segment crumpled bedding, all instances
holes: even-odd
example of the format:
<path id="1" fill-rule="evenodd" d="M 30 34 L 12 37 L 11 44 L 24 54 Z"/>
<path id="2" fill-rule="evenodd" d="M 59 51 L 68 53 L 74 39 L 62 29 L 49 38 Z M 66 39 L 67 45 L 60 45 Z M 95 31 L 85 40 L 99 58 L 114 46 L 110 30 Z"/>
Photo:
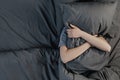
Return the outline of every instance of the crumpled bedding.
<path id="1" fill-rule="evenodd" d="M 74 59 L 64 64 L 64 65 L 67 69 L 69 71 L 74 73 L 79 74 L 83 73 L 87 71 L 99 71 L 104 66 L 108 63 L 109 59 L 109 54 L 110 56 L 109 52 L 106 52 L 101 50 L 94 47 L 92 47 L 86 51 L 81 55 Z M 72 48 L 76 47 L 84 43 L 86 41 L 81 38 L 73 38 L 72 37 L 72 39 L 67 37 L 67 33 L 65 32 L 67 28 L 65 27 L 64 27 L 61 33 L 59 44 L 59 48 L 61 46 L 67 46 L 67 48 Z M 111 39 L 113 39 L 108 36 L 109 37 L 108 40 L 109 41 Z M 74 39 L 74 43 L 73 40 L 73 39 Z M 71 46 L 72 44 L 72 47 Z"/>
<path id="2" fill-rule="evenodd" d="M 28 49 L 15 51 L 1 52 L 0 53 L 0 80 L 58 80 L 58 62 L 57 62 L 59 58 L 58 51 L 59 50 L 48 48 L 32 48 Z"/>
<path id="3" fill-rule="evenodd" d="M 61 5 L 61 8 L 63 13 L 63 17 L 64 27 L 61 33 L 59 46 L 64 45 L 68 47 L 66 48 L 72 48 L 77 47 L 85 43 L 86 41 L 84 39 L 80 38 L 68 38 L 66 31 L 69 27 L 70 28 L 69 24 L 71 23 L 71 24 L 75 25 L 82 30 L 88 33 L 93 35 L 97 34 L 98 36 L 101 35 L 107 39 L 109 43 L 110 37 L 106 35 L 107 32 L 111 26 L 112 19 L 116 9 L 116 6 L 117 2 L 113 3 L 109 3 L 91 2 L 74 2 L 72 3 L 66 3 Z M 90 48 L 81 55 L 71 61 L 67 62 L 65 65 L 65 66 L 69 71 L 74 73 L 79 74 L 83 73 L 87 71 L 98 71 L 102 68 L 108 63 L 109 59 L 109 53 L 98 49 L 94 47 L 93 47 L 91 48 Z M 68 23 L 67 25 L 65 24 Z"/>
<path id="4" fill-rule="evenodd" d="M 101 70 L 97 71 L 93 72 L 95 71 L 90 72 L 92 71 L 89 71 L 85 73 L 80 75 L 78 74 L 74 74 L 72 73 L 64 67 L 65 66 L 61 63 L 63 62 L 60 62 L 61 66 L 60 64 L 60 75 L 59 73 L 60 77 L 60 80 L 112 80 L 116 79 L 114 80 L 119 80 L 119 67 L 120 69 L 119 65 L 119 61 L 118 63 L 119 59 L 119 54 L 120 44 L 119 46 L 120 38 L 119 33 L 116 33 L 120 30 L 120 29 L 117 25 L 113 24 L 112 27 L 109 32 L 110 32 L 111 37 L 112 37 L 114 38 L 110 40 L 110 45 L 112 45 L 112 50 L 109 57 L 109 61 L 107 65 L 104 66 Z M 116 31 L 117 31 L 117 32 L 113 32 Z M 114 42 L 116 43 L 113 43 Z"/>
<path id="5" fill-rule="evenodd" d="M 30 0 L 25 0 L 18 1 L 14 0 L 8 1 L 10 0 L 1 0 L 0 3 L 0 37 L 1 35 L 0 42 L 0 51 L 7 50 L 17 50 L 29 48 L 36 47 L 56 47 L 57 45 L 57 38 L 59 30 L 59 27 L 56 26 L 57 22 L 55 21 L 57 20 L 55 16 L 55 9 L 53 1 L 41 0 L 34 0 L 36 1 Z"/>
<path id="6" fill-rule="evenodd" d="M 86 74 L 79 75 L 71 73 L 66 72 L 65 76 L 63 71 L 62 77 L 60 71 L 62 71 L 62 65 L 60 61 L 59 54 L 58 44 L 60 35 L 60 33 L 63 27 L 63 23 L 61 17 L 61 12 L 59 6 L 61 2 L 60 0 L 34 0 L 36 1 L 30 0 L 0 0 L 0 80 L 67 80 L 67 78 L 69 78 L 73 80 L 119 80 L 120 74 L 120 64 L 119 66 L 120 57 L 119 59 L 120 53 L 120 40 L 119 27 L 120 20 L 118 16 L 119 16 L 119 9 L 120 7 L 118 6 L 116 14 L 114 18 L 115 22 L 110 32 L 111 33 L 111 37 L 115 37 L 111 40 L 112 48 L 112 49 L 110 57 L 109 64 L 104 67 L 104 68 L 97 72 L 91 72 L 91 73 L 86 75 Z M 65 1 L 63 0 L 62 4 Z"/>

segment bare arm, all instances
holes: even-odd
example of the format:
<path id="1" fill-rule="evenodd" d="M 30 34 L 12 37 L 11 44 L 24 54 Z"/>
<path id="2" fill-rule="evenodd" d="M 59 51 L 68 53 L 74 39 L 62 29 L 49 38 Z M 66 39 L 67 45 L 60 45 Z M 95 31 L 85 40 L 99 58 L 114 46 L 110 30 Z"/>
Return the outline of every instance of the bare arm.
<path id="1" fill-rule="evenodd" d="M 79 46 L 75 48 L 69 49 L 65 46 L 61 46 L 60 49 L 60 56 L 63 63 L 66 63 L 74 59 L 83 53 L 92 46 L 90 44 L 86 42 L 87 43 L 83 43 L 85 44 Z"/>
<path id="2" fill-rule="evenodd" d="M 104 51 L 110 52 L 111 51 L 111 47 L 106 40 L 102 37 L 99 38 L 91 35 L 83 31 L 81 37 L 91 44 L 92 45 Z"/>
<path id="3" fill-rule="evenodd" d="M 104 51 L 110 52 L 111 48 L 111 47 L 106 40 L 102 37 L 100 38 L 87 33 L 81 30 L 77 27 L 73 25 L 71 25 L 72 27 L 72 29 L 68 29 L 67 31 L 69 39 L 70 38 L 76 38 L 80 37 L 84 39 L 88 42 L 93 46 L 95 46 L 95 47 Z"/>

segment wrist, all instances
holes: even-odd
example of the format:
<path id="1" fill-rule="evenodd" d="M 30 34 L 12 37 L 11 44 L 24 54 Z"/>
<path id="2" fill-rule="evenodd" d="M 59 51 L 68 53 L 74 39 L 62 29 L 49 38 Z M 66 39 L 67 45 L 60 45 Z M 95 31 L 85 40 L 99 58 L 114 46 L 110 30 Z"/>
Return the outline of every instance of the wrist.
<path id="1" fill-rule="evenodd" d="M 80 37 L 84 39 L 85 33 L 87 33 L 81 30 L 80 35 Z"/>
<path id="2" fill-rule="evenodd" d="M 86 45 L 88 45 L 89 49 L 92 45 L 90 43 L 86 42 Z"/>

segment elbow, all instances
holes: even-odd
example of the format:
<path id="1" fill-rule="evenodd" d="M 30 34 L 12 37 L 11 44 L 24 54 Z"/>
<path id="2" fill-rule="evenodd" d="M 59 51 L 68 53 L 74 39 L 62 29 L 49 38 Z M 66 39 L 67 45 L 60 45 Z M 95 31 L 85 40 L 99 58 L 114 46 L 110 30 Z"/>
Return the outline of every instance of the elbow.
<path id="1" fill-rule="evenodd" d="M 67 53 L 67 49 L 65 50 L 61 50 L 60 53 L 60 57 L 63 64 L 64 62 L 64 64 L 68 62 L 69 60 Z"/>
<path id="2" fill-rule="evenodd" d="M 62 63 L 67 64 L 65 63 L 69 62 L 69 59 L 67 55 L 63 55 L 65 56 L 61 56 L 61 59 Z"/>
<path id="3" fill-rule="evenodd" d="M 63 60 L 61 61 L 65 64 L 68 62 Z"/>
<path id="4" fill-rule="evenodd" d="M 61 61 L 65 64 L 69 61 L 64 57 L 65 58 L 61 58 Z"/>

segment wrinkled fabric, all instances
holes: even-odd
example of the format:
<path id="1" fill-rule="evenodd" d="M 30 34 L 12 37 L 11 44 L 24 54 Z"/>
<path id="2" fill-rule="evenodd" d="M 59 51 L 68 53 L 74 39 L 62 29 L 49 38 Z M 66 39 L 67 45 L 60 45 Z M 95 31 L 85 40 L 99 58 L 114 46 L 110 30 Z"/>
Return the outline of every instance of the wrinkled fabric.
<path id="1" fill-rule="evenodd" d="M 77 27 L 86 32 L 90 34 L 97 35 L 95 34 L 101 35 L 105 35 L 109 29 L 111 25 L 114 13 L 115 13 L 117 1 L 116 3 L 108 3 L 92 2 L 76 2 L 72 3 L 62 4 L 61 7 L 63 14 L 63 21 L 65 26 L 69 28 L 67 25 L 67 23 L 70 24 L 76 25 Z"/>
<path id="2" fill-rule="evenodd" d="M 77 74 L 80 74 L 85 72 L 89 70 L 90 72 L 90 70 L 93 71 L 98 71 L 102 68 L 107 64 L 109 59 L 108 59 L 110 54 L 109 53 L 98 49 L 93 47 L 90 48 L 81 55 L 77 57 L 78 58 L 72 60 L 68 62 L 64 65 L 68 70 Z M 69 43 L 71 42 L 67 40 L 68 38 L 66 31 L 66 29 L 68 28 L 64 27 L 61 34 L 59 45 L 59 47 L 63 46 L 67 46 L 69 48 L 70 48 L 72 47 L 69 47 L 69 45 L 74 45 L 72 48 L 73 48 L 83 44 L 85 41 L 84 42 L 80 40 L 79 39 L 79 43 Z M 76 40 L 75 38 L 75 42 L 77 42 Z"/>
<path id="3" fill-rule="evenodd" d="M 45 48 L 31 48 L 29 49 L 17 51 L 1 52 L 0 53 L 0 80 L 58 80 L 58 60 L 59 58 L 58 51 L 57 49 Z"/>
<path id="4" fill-rule="evenodd" d="M 84 39 L 80 38 L 68 38 L 66 31 L 69 29 L 69 26 L 65 24 L 68 23 L 70 23 L 78 26 L 78 28 L 82 29 L 82 30 L 87 32 L 87 33 L 95 35 L 95 34 L 102 35 L 106 39 L 109 37 L 105 37 L 105 36 L 109 29 L 111 25 L 114 13 L 115 13 L 116 5 L 118 3 L 108 3 L 110 4 L 105 3 L 87 2 L 82 3 L 82 2 L 80 3 L 74 3 L 66 4 L 62 5 L 63 15 L 63 19 L 65 26 L 63 30 L 62 31 L 60 38 L 59 47 L 64 45 L 65 46 L 70 49 L 70 48 L 74 48 L 79 46 L 85 43 L 86 41 Z M 87 50 L 81 55 L 77 57 L 77 58 L 66 63 L 65 66 L 68 70 L 77 74 L 86 73 L 84 72 L 91 71 L 98 71 L 102 69 L 108 62 L 109 58 L 109 53 L 98 49 L 94 47 L 92 47 Z"/>
<path id="5" fill-rule="evenodd" d="M 119 70 L 120 66 L 119 68 L 119 63 L 118 61 L 120 60 L 119 57 L 119 52 L 120 44 L 119 46 L 120 40 L 120 34 L 118 33 L 116 33 L 120 31 L 120 27 L 118 26 L 119 25 L 113 24 L 111 28 L 108 33 L 110 34 L 108 35 L 114 38 L 108 40 L 111 42 L 109 42 L 112 48 L 112 51 L 110 52 L 108 64 L 105 65 L 101 70 L 97 71 L 93 72 L 95 71 L 89 71 L 83 74 L 77 74 L 72 72 L 66 68 L 62 62 L 59 62 L 63 65 L 60 65 L 59 70 L 60 68 L 60 74 L 59 72 L 60 77 L 62 77 L 62 78 L 59 79 L 62 80 L 112 80 L 116 79 L 114 80 L 119 80 Z M 65 76 L 63 77 L 61 76 Z M 115 31 L 117 32 L 114 32 Z"/>
<path id="6" fill-rule="evenodd" d="M 119 15 L 120 13 L 120 6 L 118 5 L 114 20 L 117 22 L 118 26 L 114 25 L 111 29 L 110 34 L 109 36 L 114 38 L 110 41 L 111 43 L 113 48 L 110 54 L 111 54 L 110 57 L 109 64 L 107 65 L 101 70 L 94 73 L 92 72 L 88 75 L 79 75 L 72 73 L 68 74 L 68 72 L 67 71 L 63 72 L 64 66 L 62 69 L 61 67 L 62 63 L 61 65 L 60 61 L 58 45 L 61 31 L 64 26 L 61 18 L 62 14 L 62 13 L 59 6 L 61 4 L 61 0 L 0 0 L 0 80 L 60 80 L 68 80 L 67 78 L 75 80 L 119 80 L 120 74 L 120 63 L 119 65 L 120 58 L 120 54 L 119 56 L 120 50 L 120 42 L 119 29 L 118 29 L 120 21 Z M 60 77 L 61 74 L 60 71 L 62 72 L 62 79 Z M 65 0 L 62 2 L 67 1 Z"/>
<path id="7" fill-rule="evenodd" d="M 57 43 L 55 42 L 59 41 L 57 39 L 58 33 L 59 27 L 58 29 L 56 24 L 57 24 L 56 20 L 57 20 L 55 16 L 55 9 L 54 4 L 52 0 L 34 0 L 36 1 L 30 0 L 0 0 L 0 51 L 7 50 L 17 50 L 29 48 L 34 47 L 43 47 L 41 46 L 48 47 L 57 47 Z"/>

